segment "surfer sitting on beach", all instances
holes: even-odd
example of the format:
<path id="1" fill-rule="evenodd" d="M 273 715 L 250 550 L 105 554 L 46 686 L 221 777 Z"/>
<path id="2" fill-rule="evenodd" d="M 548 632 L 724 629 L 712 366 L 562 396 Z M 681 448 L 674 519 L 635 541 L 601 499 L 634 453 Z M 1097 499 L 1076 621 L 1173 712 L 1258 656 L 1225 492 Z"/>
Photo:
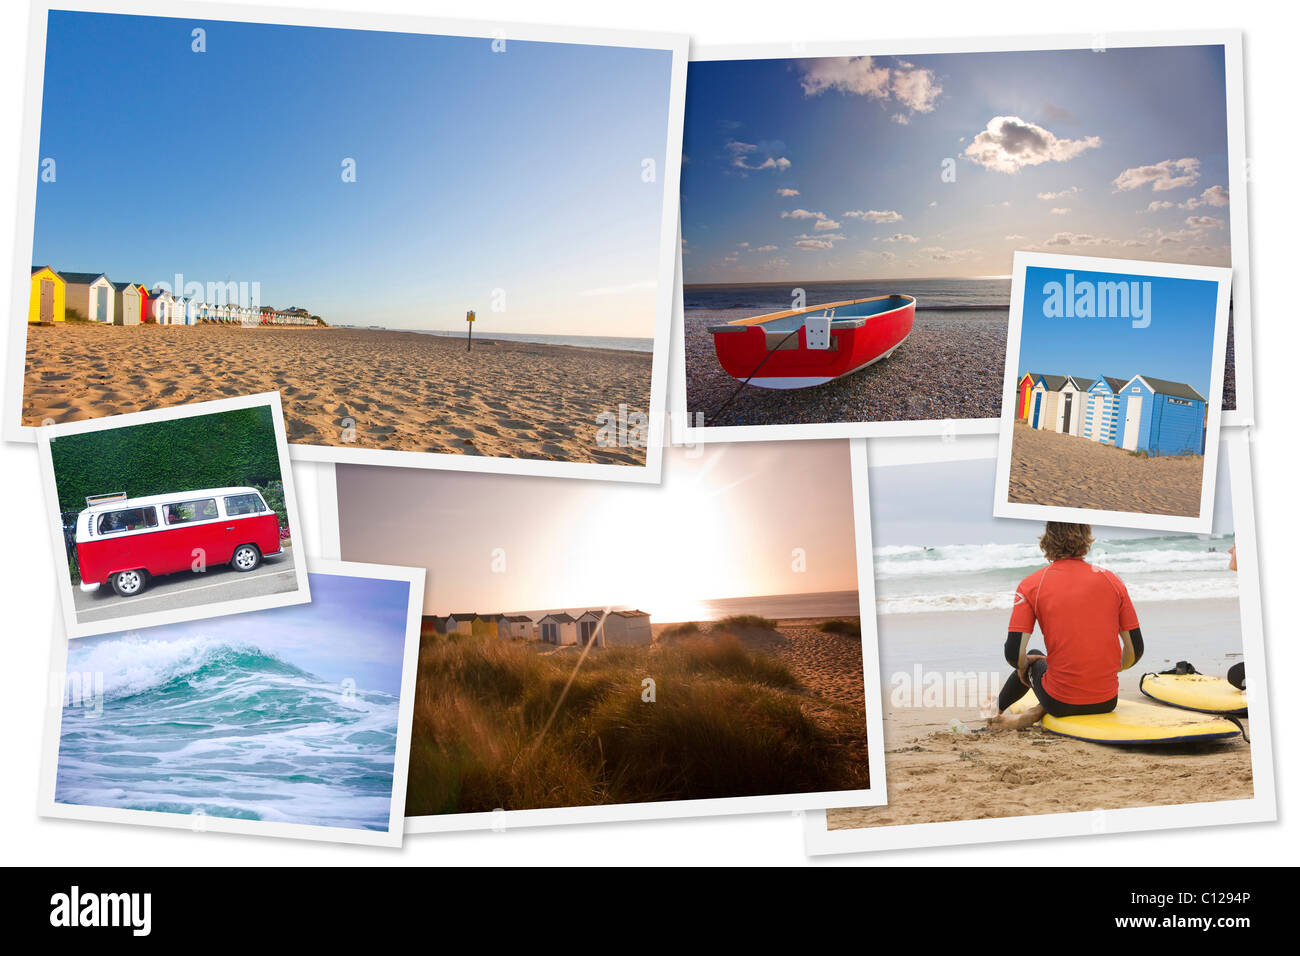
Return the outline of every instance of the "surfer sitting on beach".
<path id="1" fill-rule="evenodd" d="M 1048 521 L 1038 543 L 1050 564 L 1025 578 L 1017 588 L 1004 651 L 1007 662 L 1017 669 L 1004 684 L 998 699 L 999 716 L 988 719 L 990 730 L 1017 730 L 1027 728 L 1047 714 L 1057 717 L 1105 713 L 1114 710 L 1118 696 L 1118 672 L 1130 668 L 1142 657 L 1144 647 L 1135 610 L 1124 584 L 1114 573 L 1083 561 L 1093 542 L 1090 525 Z M 1027 687 L 1033 690 L 1039 702 L 1020 714 L 1006 715 L 1006 710 L 1024 695 Z M 1047 652 L 1027 649 L 1036 622 L 1041 628 Z"/>

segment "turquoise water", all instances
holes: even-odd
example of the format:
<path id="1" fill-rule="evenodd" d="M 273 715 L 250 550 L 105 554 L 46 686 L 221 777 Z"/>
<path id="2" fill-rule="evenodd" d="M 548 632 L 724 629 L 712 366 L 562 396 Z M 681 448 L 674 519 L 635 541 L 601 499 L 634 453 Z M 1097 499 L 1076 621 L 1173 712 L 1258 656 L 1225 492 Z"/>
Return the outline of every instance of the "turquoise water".
<path id="1" fill-rule="evenodd" d="M 95 692 L 93 702 L 84 693 L 63 709 L 55 797 L 59 803 L 375 830 L 388 829 L 398 720 L 397 697 L 324 681 L 259 646 L 201 638 L 166 640 L 114 636 L 79 640 L 70 645 L 67 671 Z"/>

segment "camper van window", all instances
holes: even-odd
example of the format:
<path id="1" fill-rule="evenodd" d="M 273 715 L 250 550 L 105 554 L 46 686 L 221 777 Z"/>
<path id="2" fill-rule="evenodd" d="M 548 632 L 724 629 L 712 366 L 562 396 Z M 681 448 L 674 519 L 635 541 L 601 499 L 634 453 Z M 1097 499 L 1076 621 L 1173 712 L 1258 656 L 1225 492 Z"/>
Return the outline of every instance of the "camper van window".
<path id="1" fill-rule="evenodd" d="M 190 501 L 174 503 L 162 506 L 167 525 L 173 525 L 211 519 L 219 518 L 215 497 Z"/>
<path id="2" fill-rule="evenodd" d="M 264 512 L 266 509 L 259 495 L 251 493 L 229 496 L 224 499 L 227 516 L 233 517 Z"/>
<path id="3" fill-rule="evenodd" d="M 103 513 L 98 518 L 95 528 L 97 534 L 103 535 L 156 527 L 157 523 L 157 516 L 154 507 L 128 509 Z"/>

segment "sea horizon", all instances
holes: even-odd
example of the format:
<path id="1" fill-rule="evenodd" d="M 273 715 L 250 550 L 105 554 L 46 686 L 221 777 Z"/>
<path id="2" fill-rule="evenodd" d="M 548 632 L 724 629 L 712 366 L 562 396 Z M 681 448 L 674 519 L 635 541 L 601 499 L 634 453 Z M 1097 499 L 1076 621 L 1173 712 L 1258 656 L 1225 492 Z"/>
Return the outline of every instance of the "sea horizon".
<path id="1" fill-rule="evenodd" d="M 655 339 L 646 337 L 535 333 L 495 332 L 475 332 L 474 341 L 486 341 L 495 340 L 511 342 L 550 345 L 560 345 L 582 348 L 594 348 L 653 353 Z M 428 329 L 392 328 L 374 325 L 360 325 L 338 324 L 331 328 L 370 331 L 385 331 L 421 334 L 463 339 L 467 337 L 465 330 L 447 329 Z"/>
<path id="2" fill-rule="evenodd" d="M 860 617 L 859 591 L 855 590 L 806 592 L 791 594 L 683 600 L 666 615 L 658 615 L 652 607 L 633 608 L 621 605 L 610 605 L 613 610 L 642 610 L 650 614 L 652 624 L 668 624 L 717 621 L 733 615 L 750 614 L 777 620 L 824 617 Z M 574 604 L 548 608 L 486 612 L 531 616 L 535 622 L 549 613 L 580 613 L 590 609 L 603 610 L 600 606 Z M 430 614 L 426 612 L 423 617 L 448 616 L 444 614 Z"/>
<path id="3" fill-rule="evenodd" d="M 985 277 L 970 279 L 935 278 L 925 279 L 907 276 L 887 279 L 825 280 L 802 282 L 775 282 L 684 284 L 683 289 L 683 311 L 742 309 L 777 311 L 791 307 L 791 289 L 803 289 L 807 306 L 899 293 L 915 296 L 919 311 L 967 312 L 1010 309 L 1010 277 Z"/>

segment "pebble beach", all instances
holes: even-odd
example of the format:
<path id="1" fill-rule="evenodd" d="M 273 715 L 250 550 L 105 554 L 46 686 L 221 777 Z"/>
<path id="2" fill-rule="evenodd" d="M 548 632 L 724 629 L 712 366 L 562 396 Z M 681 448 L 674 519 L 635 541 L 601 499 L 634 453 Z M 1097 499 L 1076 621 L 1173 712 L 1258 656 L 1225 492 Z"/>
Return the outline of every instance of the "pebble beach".
<path id="1" fill-rule="evenodd" d="M 913 332 L 891 357 L 854 374 L 817 387 L 793 390 L 772 390 L 746 385 L 724 409 L 724 405 L 740 385 L 719 365 L 707 327 L 754 314 L 752 309 L 689 310 L 684 314 L 687 408 L 692 425 L 723 426 L 998 418 L 1007 335 L 1006 308 L 957 312 L 917 310 Z"/>

